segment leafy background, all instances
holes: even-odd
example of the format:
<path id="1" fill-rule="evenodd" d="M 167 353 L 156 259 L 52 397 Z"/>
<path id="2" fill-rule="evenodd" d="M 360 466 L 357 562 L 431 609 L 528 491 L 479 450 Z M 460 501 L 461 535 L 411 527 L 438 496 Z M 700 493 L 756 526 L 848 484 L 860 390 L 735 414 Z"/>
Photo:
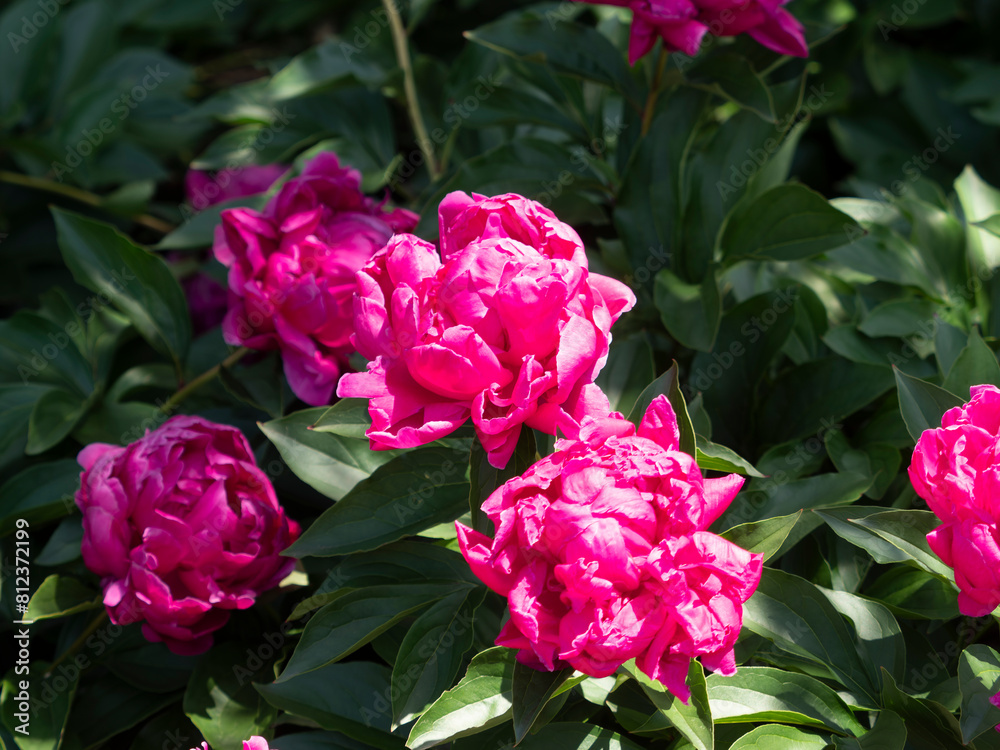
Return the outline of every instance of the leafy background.
<path id="1" fill-rule="evenodd" d="M 780 58 L 746 38 L 713 41 L 694 59 L 672 54 L 659 76 L 655 54 L 630 68 L 625 61 L 628 13 L 579 3 L 403 2 L 420 105 L 432 147 L 426 159 L 407 116 L 403 79 L 382 5 L 344 1 L 22 0 L 0 10 L 0 491 L 1 629 L 12 630 L 15 518 L 31 521 L 33 696 L 44 698 L 28 739 L 13 737 L 13 674 L 4 679 L 0 740 L 7 749 L 188 748 L 204 739 L 223 750 L 256 732 L 280 748 L 543 748 L 992 748 L 1000 745 L 989 697 L 1000 688 L 996 618 L 960 618 L 951 571 L 929 551 L 923 536 L 936 524 L 904 473 L 916 437 L 979 383 L 999 384 L 1000 228 L 1000 78 L 995 45 L 1000 9 L 988 0 L 793 0 L 812 47 L 808 61 Z M 465 435 L 406 452 L 373 453 L 367 447 L 365 404 L 351 401 L 313 410 L 292 399 L 274 354 L 217 367 L 229 354 L 218 330 L 194 337 L 179 280 L 199 270 L 223 279 L 225 270 L 207 255 L 219 207 L 195 213 L 183 200 L 185 171 L 302 160 L 330 148 L 363 172 L 365 189 L 421 211 L 420 235 L 435 237 L 437 203 L 447 191 L 518 192 L 543 202 L 581 231 L 594 269 L 626 280 L 641 301 L 616 327 L 610 360 L 599 382 L 624 415 L 662 391 L 690 416 L 687 445 L 707 471 L 742 471 L 751 479 L 714 530 L 768 557 L 764 579 L 747 606 L 735 678 L 691 671 L 692 703 L 685 707 L 629 665 L 605 680 L 524 670 L 493 643 L 505 604 L 472 577 L 456 549 L 452 520 L 478 514 L 478 505 L 503 479 Z M 128 443 L 179 409 L 243 428 L 290 514 L 309 528 L 292 551 L 302 566 L 283 586 L 231 620 L 204 657 L 178 657 L 143 639 L 136 626 L 88 628 L 99 608 L 98 584 L 81 562 L 77 451 L 91 441 Z M 551 437 L 525 433 L 510 474 L 551 450 Z M 196 390 L 184 388 L 205 371 L 218 375 Z M 260 195 L 227 205 L 262 205 Z"/>

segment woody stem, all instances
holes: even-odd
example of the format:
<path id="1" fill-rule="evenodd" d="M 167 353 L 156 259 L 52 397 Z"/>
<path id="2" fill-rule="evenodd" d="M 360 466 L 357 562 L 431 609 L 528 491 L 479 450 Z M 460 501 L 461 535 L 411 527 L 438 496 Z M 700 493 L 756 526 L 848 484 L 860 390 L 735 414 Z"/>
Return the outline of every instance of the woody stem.
<path id="1" fill-rule="evenodd" d="M 240 347 L 219 364 L 204 372 L 182 387 L 160 406 L 160 411 L 168 415 L 184 400 L 192 393 L 205 384 L 217 377 L 222 369 L 231 367 L 235 364 L 251 350 L 245 347 Z"/>
<path id="2" fill-rule="evenodd" d="M 8 171 L 0 170 L 0 182 L 4 182 L 58 194 L 88 205 L 98 207 L 102 206 L 104 199 L 100 196 L 85 190 L 43 178 L 39 178 Z M 175 228 L 171 224 L 147 213 L 130 217 L 134 222 L 164 234 L 171 232 Z"/>
<path id="3" fill-rule="evenodd" d="M 387 13 L 398 62 L 404 76 L 404 90 L 409 114 L 418 143 L 428 167 L 432 181 L 436 180 L 441 174 L 440 168 L 434 154 L 434 149 L 421 113 L 406 31 L 399 13 L 396 0 L 382 0 Z"/>
<path id="4" fill-rule="evenodd" d="M 641 134 L 644 136 L 648 133 L 655 113 L 656 103 L 660 93 L 664 72 L 669 55 L 665 48 L 661 48 L 660 51 L 653 80 L 642 115 L 642 123 Z"/>

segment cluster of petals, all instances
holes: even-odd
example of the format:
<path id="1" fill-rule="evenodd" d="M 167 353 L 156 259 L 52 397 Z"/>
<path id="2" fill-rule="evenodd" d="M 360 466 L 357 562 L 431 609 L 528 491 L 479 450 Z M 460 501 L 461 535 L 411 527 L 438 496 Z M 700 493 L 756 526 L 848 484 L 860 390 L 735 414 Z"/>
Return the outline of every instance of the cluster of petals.
<path id="1" fill-rule="evenodd" d="M 667 52 L 679 51 L 691 56 L 696 55 L 705 35 L 734 36 L 745 33 L 761 44 L 781 54 L 803 57 L 808 56 L 803 27 L 795 17 L 782 7 L 789 0 L 578 0 L 583 2 L 628 7 L 634 12 L 629 45 L 629 60 L 633 64 L 652 49 L 658 39 L 662 39 Z"/>
<path id="2" fill-rule="evenodd" d="M 82 555 L 87 568 L 102 577 L 103 601 L 113 623 L 126 624 L 142 621 L 142 632 L 149 641 L 163 642 L 176 654 L 199 654 L 211 647 L 212 633 L 226 623 L 232 610 L 249 608 L 260 593 L 276 586 L 291 570 L 295 561 L 279 554 L 299 536 L 299 525 L 285 517 L 269 479 L 257 465 L 245 436 L 237 429 L 193 416 L 176 416 L 127 447 L 95 443 L 84 448 L 77 458 L 84 470 L 75 500 L 83 515 Z"/>
<path id="3" fill-rule="evenodd" d="M 744 481 L 737 475 L 705 480 L 692 456 L 680 451 L 677 420 L 668 400 L 661 395 L 652 402 L 638 428 L 618 414 L 586 420 L 576 437 L 557 441 L 556 451 L 495 491 L 481 506 L 496 528 L 494 539 L 457 523 L 459 546 L 474 573 L 490 588 L 507 598 L 511 616 L 495 642 L 518 650 L 518 661 L 538 669 L 553 670 L 568 666 L 594 677 L 610 676 L 622 663 L 634 658 L 639 669 L 686 702 L 689 695 L 686 680 L 691 659 L 698 657 L 707 668 L 729 675 L 735 672 L 734 648 L 742 623 L 743 604 L 758 587 L 763 559 L 706 530 L 729 505 Z"/>
<path id="4" fill-rule="evenodd" d="M 584 246 L 575 231 L 542 205 L 513 194 L 490 197 L 455 192 L 448 195 L 439 206 L 441 256 L 433 245 L 409 234 L 396 235 L 357 276 L 354 325 L 356 349 L 370 360 L 367 372 L 345 374 L 338 388 L 338 396 L 368 398 L 372 424 L 368 434 L 373 449 L 407 448 L 429 443 L 454 431 L 470 418 L 492 465 L 503 468 L 514 450 L 522 424 L 551 434 L 576 428 L 585 416 L 608 414 L 609 400 L 592 381 L 607 361 L 611 325 L 637 301 L 631 290 L 619 281 L 589 272 Z"/>
<path id="5" fill-rule="evenodd" d="M 294 394 L 310 405 L 328 404 L 352 351 L 354 276 L 395 232 L 413 230 L 419 217 L 403 209 L 388 210 L 361 192 L 361 176 L 356 170 L 341 165 L 334 153 L 323 152 L 312 158 L 299 176 L 286 181 L 261 212 L 247 208 L 227 209 L 221 213 L 222 225 L 216 229 L 214 255 L 228 269 L 229 308 L 222 326 L 227 343 L 259 350 L 280 349 L 285 373 Z"/>
<path id="6" fill-rule="evenodd" d="M 916 444 L 908 474 L 917 493 L 943 523 L 927 536 L 930 547 L 954 572 L 959 590 L 958 601 L 960 612 L 976 618 L 991 613 L 1000 603 L 1000 454 L 1000 389 L 992 385 L 972 386 L 970 402 L 945 412 L 940 428 L 924 431 Z"/>

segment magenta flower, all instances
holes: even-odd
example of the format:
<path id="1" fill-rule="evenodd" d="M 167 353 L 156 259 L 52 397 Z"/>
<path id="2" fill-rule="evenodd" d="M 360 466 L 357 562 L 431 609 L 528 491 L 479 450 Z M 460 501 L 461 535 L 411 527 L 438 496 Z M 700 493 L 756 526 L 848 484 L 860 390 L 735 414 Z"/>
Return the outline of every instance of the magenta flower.
<path id="1" fill-rule="evenodd" d="M 369 398 L 372 426 L 367 433 L 373 449 L 406 448 L 429 443 L 454 431 L 470 417 L 493 466 L 504 467 L 515 447 L 522 424 L 555 435 L 557 427 L 571 431 L 588 415 L 607 415 L 608 399 L 592 382 L 607 360 L 611 325 L 636 303 L 635 295 L 621 282 L 589 272 L 584 248 L 576 232 L 539 204 L 512 194 L 491 198 L 452 192 L 440 205 L 442 260 L 433 246 L 411 235 L 397 235 L 358 275 L 354 302 L 355 346 L 370 361 L 367 373 L 345 374 L 338 388 L 338 396 Z"/>
<path id="2" fill-rule="evenodd" d="M 232 610 L 250 608 L 257 595 L 277 585 L 294 567 L 294 561 L 279 554 L 299 536 L 299 525 L 285 516 L 267 476 L 257 465 L 245 436 L 237 429 L 193 416 L 176 416 L 127 447 L 93 443 L 82 450 L 77 459 L 84 469 L 75 501 L 83 513 L 82 559 L 91 571 L 102 576 L 103 600 L 112 622 L 123 625 L 143 620 L 142 632 L 149 641 L 162 641 L 176 654 L 198 654 L 212 646 L 212 632 L 224 626 Z"/>
<path id="3" fill-rule="evenodd" d="M 583 2 L 629 7 L 633 12 L 629 51 L 629 61 L 633 64 L 653 48 L 657 39 L 662 38 L 667 52 L 680 51 L 690 56 L 697 54 L 702 40 L 707 32 L 715 36 L 733 36 L 746 33 L 758 42 L 781 54 L 803 57 L 809 56 L 803 28 L 794 16 L 782 7 L 788 0 L 577 0 Z"/>
<path id="4" fill-rule="evenodd" d="M 285 165 L 276 164 L 258 166 L 254 165 L 224 169 L 214 174 L 207 171 L 189 169 L 185 177 L 185 193 L 188 202 L 195 211 L 200 211 L 210 206 L 237 198 L 266 192 L 289 168 Z"/>
<path id="5" fill-rule="evenodd" d="M 991 385 L 978 385 L 971 388 L 971 400 L 963 406 L 947 410 L 942 419 L 942 427 L 925 431 L 917 442 L 909 469 L 909 476 L 916 492 L 944 524 L 927 535 L 929 546 L 954 572 L 959 589 L 958 604 L 962 614 L 975 617 L 990 614 L 1000 603 L 1000 534 L 997 529 L 1000 518 L 1000 458 L 997 453 L 1000 436 L 1000 390 Z"/>
<path id="6" fill-rule="evenodd" d="M 705 480 L 692 457 L 680 451 L 676 416 L 664 395 L 653 400 L 638 429 L 619 414 L 585 419 L 577 439 L 557 440 L 556 451 L 495 491 L 481 506 L 496 527 L 494 540 L 457 523 L 459 547 L 476 576 L 507 599 L 511 616 L 495 643 L 518 649 L 518 661 L 540 670 L 554 670 L 568 666 L 594 677 L 609 676 L 623 663 L 635 657 L 638 668 L 686 702 L 690 692 L 685 683 L 691 658 L 700 657 L 705 667 L 729 675 L 735 673 L 734 646 L 742 626 L 742 606 L 755 590 L 762 572 L 762 555 L 752 554 L 705 529 L 727 508 L 744 482 L 738 475 Z"/>
<path id="7" fill-rule="evenodd" d="M 222 325 L 226 343 L 262 350 L 280 349 L 287 378 L 295 395 L 311 405 L 327 404 L 352 351 L 354 276 L 396 231 L 411 230 L 419 218 L 407 210 L 384 211 L 380 204 L 360 193 L 360 173 L 340 165 L 334 153 L 321 153 L 311 160 L 300 176 L 287 181 L 262 212 L 244 208 L 223 210 L 221 227 L 217 228 L 214 249 L 215 257 L 229 268 L 230 309 Z"/>

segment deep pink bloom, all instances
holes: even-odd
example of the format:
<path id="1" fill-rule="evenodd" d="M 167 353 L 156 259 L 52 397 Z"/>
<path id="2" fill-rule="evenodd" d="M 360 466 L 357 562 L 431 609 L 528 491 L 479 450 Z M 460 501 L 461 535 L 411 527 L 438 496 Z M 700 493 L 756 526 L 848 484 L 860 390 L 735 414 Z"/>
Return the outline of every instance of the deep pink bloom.
<path id="1" fill-rule="evenodd" d="M 259 166 L 253 165 L 225 169 L 213 174 L 207 171 L 189 169 L 185 178 L 185 190 L 187 201 L 195 211 L 200 211 L 210 206 L 237 198 L 266 192 L 289 168 L 285 165 L 277 164 Z"/>
<path id="2" fill-rule="evenodd" d="M 475 574 L 494 590 L 507 598 L 511 616 L 495 643 L 519 649 L 518 660 L 537 669 L 552 670 L 568 666 L 595 677 L 609 676 L 623 663 L 635 657 L 638 668 L 686 702 L 689 692 L 685 683 L 691 658 L 700 657 L 704 666 L 727 675 L 735 673 L 734 646 L 742 626 L 742 606 L 755 590 L 762 572 L 762 555 L 752 554 L 705 529 L 727 508 L 744 482 L 738 475 L 705 480 L 693 458 L 679 450 L 679 430 L 669 400 L 660 395 L 651 403 L 638 429 L 618 414 L 585 420 L 577 439 L 557 440 L 556 451 L 498 489 L 481 506 L 496 527 L 494 540 L 457 523 L 459 547 Z"/>
<path id="3" fill-rule="evenodd" d="M 997 453 L 1000 436 L 1000 390 L 991 385 L 972 386 L 970 402 L 949 410 L 943 416 L 942 427 L 925 431 L 917 442 L 909 469 L 909 475 L 915 490 L 944 523 L 926 537 L 931 548 L 954 572 L 959 588 L 958 602 L 961 613 L 975 617 L 990 614 L 1000 603 L 1000 534 L 997 529 L 1000 518 L 1000 458 Z"/>
<path id="4" fill-rule="evenodd" d="M 379 203 L 361 194 L 359 172 L 340 165 L 334 153 L 321 153 L 311 160 L 300 176 L 287 181 L 262 212 L 244 208 L 223 210 L 221 226 L 216 229 L 214 256 L 229 269 L 230 308 L 222 327 L 227 343 L 260 350 L 281 349 L 286 377 L 296 395 L 311 405 L 328 404 L 349 355 L 352 353 L 354 274 L 398 231 L 411 230 L 419 218 L 403 208 L 385 212 Z"/>
<path id="5" fill-rule="evenodd" d="M 451 192 L 440 205 L 441 258 L 433 246 L 411 235 L 397 235 L 358 275 L 354 307 L 357 350 L 370 360 L 367 373 L 345 374 L 338 388 L 338 396 L 368 398 L 373 423 L 368 433 L 373 449 L 406 448 L 431 442 L 454 431 L 470 417 L 492 465 L 503 468 L 514 450 L 522 424 L 550 434 L 575 428 L 586 415 L 607 415 L 608 399 L 592 382 L 607 360 L 611 325 L 636 303 L 634 294 L 619 281 L 589 272 L 583 244 L 575 231 L 538 203 L 511 194 L 490 198 Z"/>
<path id="6" fill-rule="evenodd" d="M 298 537 L 299 525 L 286 517 L 264 472 L 258 467 L 247 440 L 238 429 L 193 416 L 176 416 L 127 447 L 95 443 L 84 448 L 77 459 L 84 469 L 75 501 L 83 513 L 82 557 L 89 570 L 101 576 L 105 605 L 113 623 L 122 625 L 143 620 L 142 632 L 149 641 L 163 641 L 176 654 L 198 654 L 211 647 L 212 632 L 226 624 L 231 610 L 249 608 L 257 595 L 277 585 L 294 567 L 293 560 L 278 555 Z"/>
<path id="7" fill-rule="evenodd" d="M 626 7 L 634 11 L 629 48 L 629 60 L 633 64 L 653 48 L 657 39 L 662 38 L 667 52 L 680 51 L 690 56 L 696 55 L 706 32 L 716 36 L 734 36 L 745 32 L 758 42 L 781 54 L 803 57 L 809 56 L 803 28 L 794 16 L 782 7 L 789 0 L 578 0 L 578 1 Z"/>
<path id="8" fill-rule="evenodd" d="M 1000 708 L 1000 691 L 998 693 L 991 697 L 990 701 L 995 707 Z M 994 728 L 998 731 L 1000 731 L 1000 723 Z"/>

